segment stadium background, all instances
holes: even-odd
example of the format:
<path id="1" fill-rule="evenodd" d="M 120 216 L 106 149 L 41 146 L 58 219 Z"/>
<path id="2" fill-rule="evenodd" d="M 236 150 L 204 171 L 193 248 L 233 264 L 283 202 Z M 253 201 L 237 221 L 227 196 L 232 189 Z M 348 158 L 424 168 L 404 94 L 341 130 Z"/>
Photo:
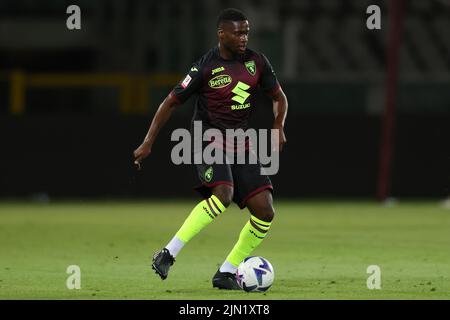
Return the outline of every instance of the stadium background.
<path id="1" fill-rule="evenodd" d="M 382 9 L 382 30 L 366 29 L 366 8 L 375 1 L 167 1 L 163 3 L 150 1 L 2 1 L 0 33 L 0 136 L 2 148 L 0 189 L 2 197 L 154 197 L 193 196 L 194 170 L 189 166 L 174 166 L 170 160 L 170 133 L 174 128 L 188 127 L 192 113 L 192 99 L 177 111 L 158 139 L 152 155 L 144 164 L 145 170 L 137 176 L 132 167 L 132 151 L 140 144 L 156 108 L 175 83 L 180 80 L 194 61 L 216 43 L 215 20 L 220 7 L 238 6 L 248 14 L 251 24 L 250 46 L 265 53 L 271 61 L 290 102 L 286 133 L 289 141 L 282 155 L 279 174 L 273 178 L 278 197 L 376 197 L 378 182 L 382 123 L 386 102 L 389 19 L 387 2 L 378 2 Z M 449 192 L 450 83 L 449 38 L 446 33 L 450 26 L 448 2 L 442 1 L 418 1 L 406 1 L 398 70 L 390 197 L 445 197 Z M 254 111 L 253 124 L 260 127 L 271 127 L 270 101 L 261 96 L 261 103 Z M 66 9 L 71 3 L 81 6 L 82 30 L 66 29 Z"/>
<path id="2" fill-rule="evenodd" d="M 450 195 L 450 2 L 446 0 L 282 0 L 197 1 L 49 0 L 1 0 L 0 11 L 0 299 L 295 299 L 448 299 L 450 290 L 449 248 L 450 218 L 440 201 Z M 268 239 L 254 253 L 268 258 L 276 268 L 276 282 L 267 295 L 247 295 L 219 292 L 210 287 L 210 278 L 232 245 L 248 216 L 234 206 L 194 239 L 178 258 L 169 278 L 163 282 L 149 268 L 151 254 L 169 240 L 199 198 L 192 189 L 197 182 L 193 166 L 172 164 L 170 157 L 172 129 L 189 127 L 193 109 L 193 99 L 178 109 L 158 137 L 150 157 L 145 160 L 139 173 L 133 166 L 132 152 L 141 143 L 158 105 L 177 81 L 182 79 L 192 63 L 217 42 L 215 23 L 217 13 L 224 7 L 240 7 L 249 17 L 251 30 L 249 46 L 268 55 L 290 102 L 285 131 L 288 141 L 280 159 L 280 172 L 274 177 L 276 221 Z M 261 94 L 251 122 L 257 127 L 270 128 L 273 118 L 269 99 Z M 66 267 L 75 264 L 82 268 L 82 290 L 66 289 Z M 366 29 L 367 6 L 378 3 L 382 13 L 382 30 Z M 382 290 L 368 290 L 366 267 L 374 264 L 382 266 Z M 73 3 L 81 7 L 81 30 L 66 29 L 67 7 Z"/>

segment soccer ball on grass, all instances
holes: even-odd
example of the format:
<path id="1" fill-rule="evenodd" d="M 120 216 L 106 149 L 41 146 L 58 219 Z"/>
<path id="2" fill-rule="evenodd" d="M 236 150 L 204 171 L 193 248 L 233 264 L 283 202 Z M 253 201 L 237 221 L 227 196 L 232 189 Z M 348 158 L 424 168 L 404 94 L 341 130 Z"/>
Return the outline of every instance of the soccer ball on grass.
<path id="1" fill-rule="evenodd" d="M 262 257 L 255 256 L 251 257 L 247 257 L 238 267 L 236 275 L 237 282 L 242 289 L 247 292 L 263 292 L 268 290 L 271 286 L 273 282 L 274 278 L 274 270 L 270 262 L 266 259 Z"/>

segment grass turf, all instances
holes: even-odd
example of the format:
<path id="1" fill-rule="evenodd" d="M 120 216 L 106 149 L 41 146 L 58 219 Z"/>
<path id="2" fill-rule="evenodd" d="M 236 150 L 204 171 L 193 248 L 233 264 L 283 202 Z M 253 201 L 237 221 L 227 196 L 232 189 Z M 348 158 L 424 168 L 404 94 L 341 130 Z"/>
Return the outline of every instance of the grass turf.
<path id="1" fill-rule="evenodd" d="M 0 202 L 0 299 L 240 299 L 450 299 L 450 212 L 431 202 L 401 202 L 391 208 L 368 202 L 276 202 L 277 214 L 268 237 L 254 253 L 270 260 L 275 270 L 275 283 L 267 293 L 228 292 L 211 288 L 211 278 L 234 244 L 241 229 L 248 217 L 246 211 L 233 206 L 191 241 L 178 256 L 167 280 L 163 281 L 149 268 L 152 254 L 166 244 L 177 230 L 195 204 L 195 200 L 175 202 L 82 202 L 41 204 Z M 66 289 L 66 270 L 69 265 L 78 265 L 81 269 L 81 290 Z M 377 265 L 381 268 L 382 290 L 369 290 L 366 285 L 368 265 Z"/>

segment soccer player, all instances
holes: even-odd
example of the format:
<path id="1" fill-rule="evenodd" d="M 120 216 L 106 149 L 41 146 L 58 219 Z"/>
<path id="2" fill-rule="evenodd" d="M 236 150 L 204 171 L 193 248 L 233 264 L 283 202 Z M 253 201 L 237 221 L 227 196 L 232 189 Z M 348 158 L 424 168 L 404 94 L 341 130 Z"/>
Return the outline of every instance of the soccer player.
<path id="1" fill-rule="evenodd" d="M 237 9 L 230 8 L 222 11 L 217 20 L 217 32 L 219 43 L 191 66 L 190 70 L 184 79 L 176 86 L 159 106 L 143 142 L 134 152 L 135 165 L 140 169 L 142 160 L 150 154 L 157 134 L 176 108 L 193 95 L 197 96 L 193 121 L 201 121 L 204 129 L 215 128 L 224 133 L 226 129 L 247 129 L 251 110 L 256 107 L 254 99 L 256 90 L 261 89 L 272 99 L 274 117 L 273 128 L 277 129 L 279 143 L 275 148 L 281 151 L 285 141 L 284 127 L 288 106 L 287 99 L 267 58 L 262 54 L 247 48 L 249 33 L 249 22 L 245 15 Z M 263 241 L 269 231 L 274 215 L 272 194 L 273 189 L 269 176 L 260 173 L 261 163 L 232 164 L 228 163 L 195 164 L 201 184 L 197 189 L 205 199 L 195 206 L 179 230 L 164 248 L 153 256 L 152 268 L 163 280 L 167 278 L 169 271 L 181 249 L 197 234 L 214 220 L 218 215 L 223 214 L 233 201 L 242 209 L 247 207 L 250 212 L 249 220 L 242 229 L 236 243 L 212 279 L 212 286 L 220 289 L 239 290 L 235 275 L 239 264 Z M 249 150 L 247 142 L 244 152 L 248 154 Z M 222 147 L 226 148 L 227 141 L 223 141 Z"/>

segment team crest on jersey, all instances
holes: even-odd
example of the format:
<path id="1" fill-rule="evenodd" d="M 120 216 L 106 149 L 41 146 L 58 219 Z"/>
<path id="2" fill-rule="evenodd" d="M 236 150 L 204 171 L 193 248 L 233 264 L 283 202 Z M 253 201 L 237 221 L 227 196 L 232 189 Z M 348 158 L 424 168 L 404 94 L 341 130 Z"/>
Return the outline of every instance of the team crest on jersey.
<path id="1" fill-rule="evenodd" d="M 213 174 L 213 168 L 211 167 L 209 167 L 206 171 L 204 175 L 206 181 L 209 182 L 212 180 Z"/>
<path id="2" fill-rule="evenodd" d="M 256 66 L 255 61 L 251 60 L 253 61 L 249 61 L 245 62 L 245 66 L 248 72 L 253 76 L 256 74 Z"/>

